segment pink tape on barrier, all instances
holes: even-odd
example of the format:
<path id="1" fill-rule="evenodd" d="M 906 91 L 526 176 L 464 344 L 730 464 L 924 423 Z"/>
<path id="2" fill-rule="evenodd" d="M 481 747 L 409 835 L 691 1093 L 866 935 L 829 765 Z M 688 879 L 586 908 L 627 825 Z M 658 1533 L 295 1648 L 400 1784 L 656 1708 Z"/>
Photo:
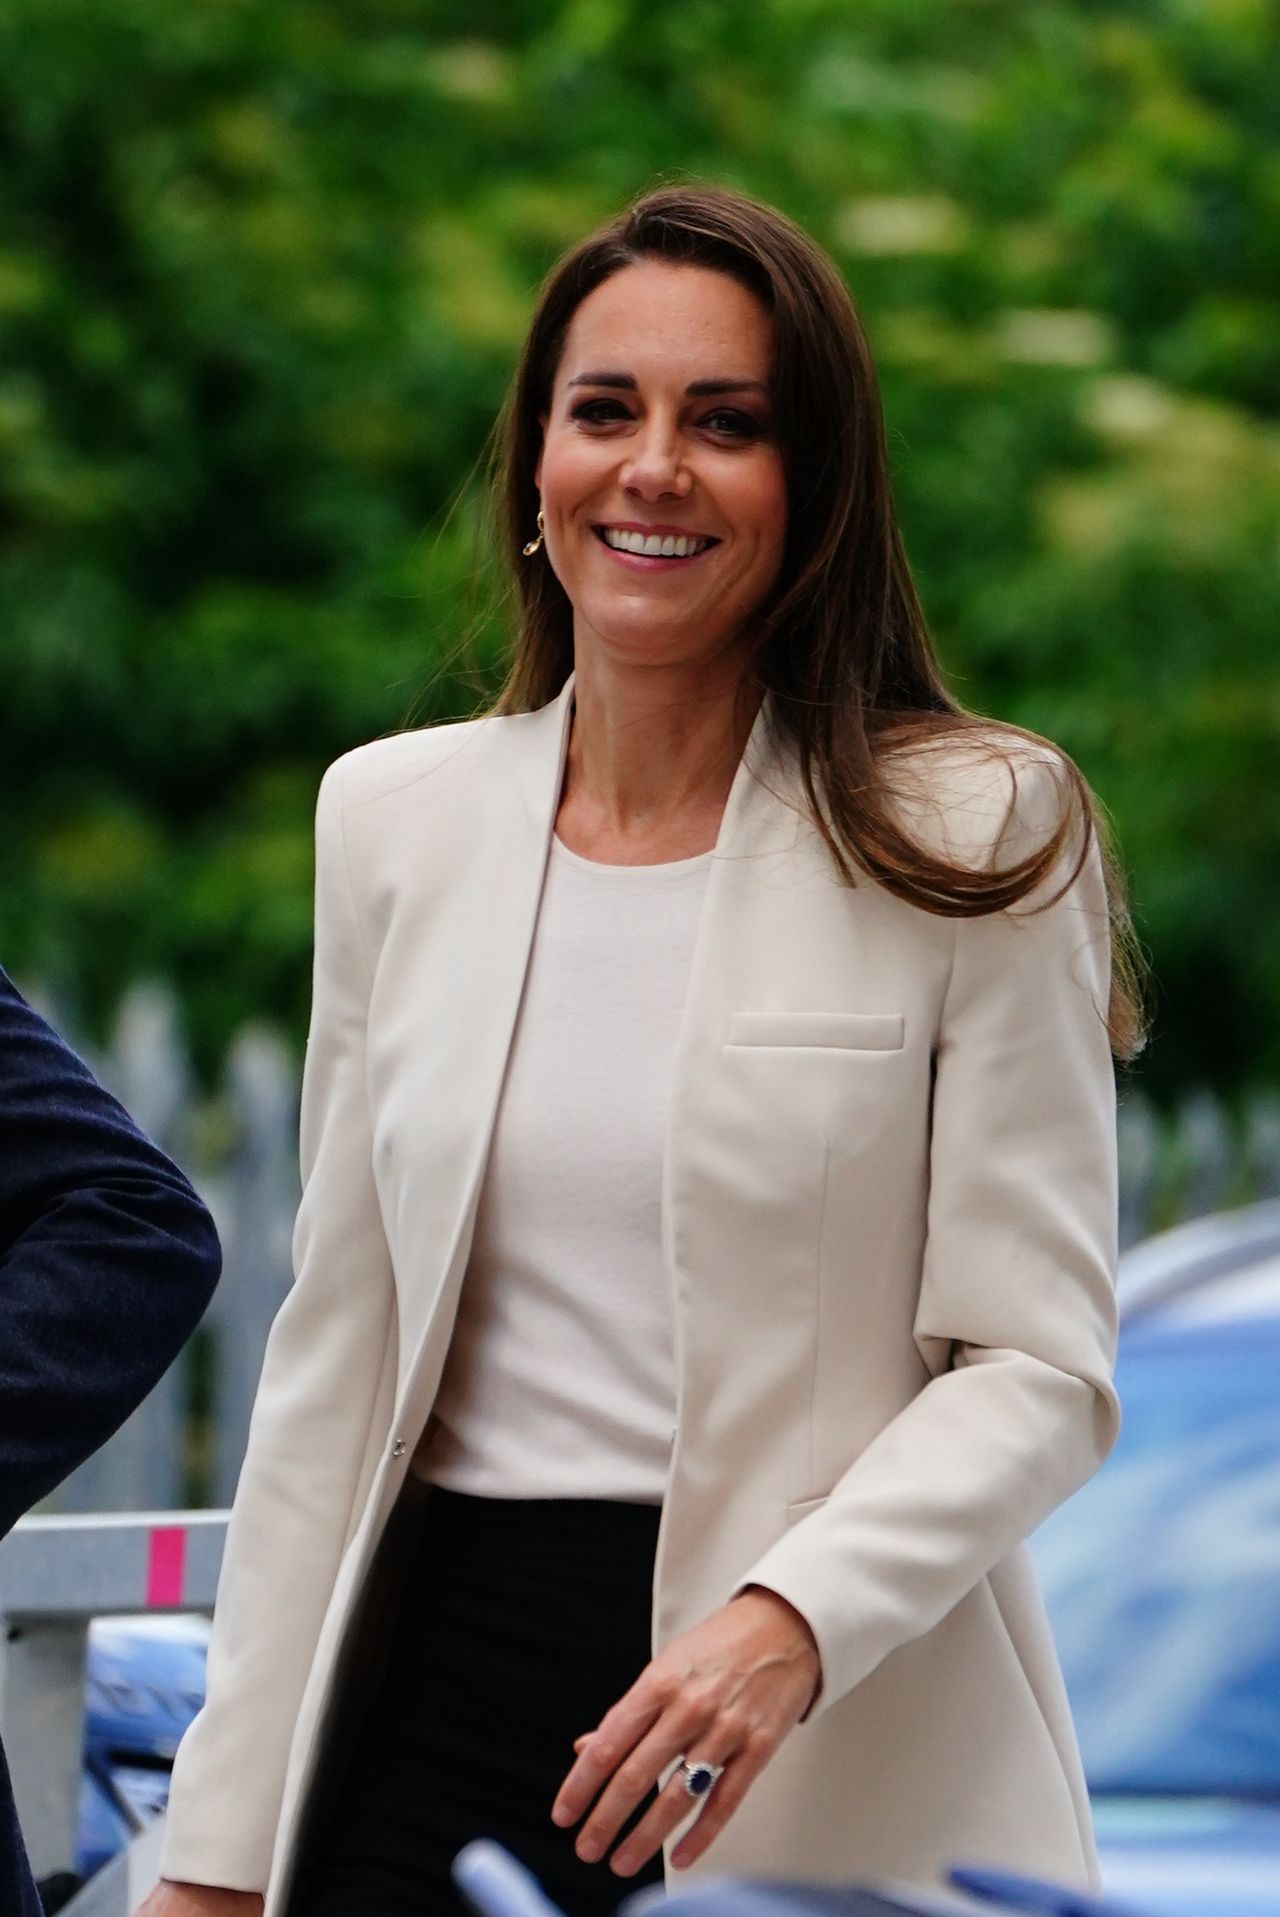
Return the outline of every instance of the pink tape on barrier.
<path id="1" fill-rule="evenodd" d="M 185 1572 L 186 1530 L 180 1527 L 161 1527 L 151 1530 L 149 1537 L 145 1603 L 148 1608 L 179 1606 L 182 1602 Z"/>

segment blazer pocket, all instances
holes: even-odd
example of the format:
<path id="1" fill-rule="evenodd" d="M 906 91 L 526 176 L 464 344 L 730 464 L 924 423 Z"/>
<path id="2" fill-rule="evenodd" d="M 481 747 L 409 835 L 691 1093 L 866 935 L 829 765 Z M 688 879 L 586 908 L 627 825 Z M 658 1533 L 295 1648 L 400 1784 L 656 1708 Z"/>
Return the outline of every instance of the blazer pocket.
<path id="1" fill-rule="evenodd" d="M 902 1049 L 904 1041 L 904 1016 L 900 1013 L 877 1014 L 829 1011 L 762 1012 L 740 1011 L 731 1013 L 727 1043 L 731 1046 L 790 1047 L 888 1051 Z"/>

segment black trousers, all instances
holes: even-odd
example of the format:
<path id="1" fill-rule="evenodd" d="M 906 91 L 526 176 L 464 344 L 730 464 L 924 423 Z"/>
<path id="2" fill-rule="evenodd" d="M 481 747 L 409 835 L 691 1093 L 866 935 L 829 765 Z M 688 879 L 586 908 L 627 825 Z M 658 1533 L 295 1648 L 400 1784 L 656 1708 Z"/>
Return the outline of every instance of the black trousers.
<path id="1" fill-rule="evenodd" d="M 476 1836 L 494 1837 L 528 1866 L 570 1917 L 605 1917 L 638 1885 L 662 1881 L 661 1853 L 628 1879 L 578 1859 L 573 1847 L 579 1825 L 564 1831 L 550 1822 L 551 1803 L 574 1760 L 573 1738 L 592 1728 L 638 1677 L 650 1659 L 650 1609 L 659 1507 L 602 1500 L 513 1500 L 470 1497 L 433 1486 L 395 1619 L 384 1673 L 344 1755 L 322 1826 L 304 1845 L 289 1917 L 454 1917 L 465 1908 L 448 1874 L 451 1859 Z M 630 1829 L 652 1802 L 652 1793 L 623 1828 Z"/>

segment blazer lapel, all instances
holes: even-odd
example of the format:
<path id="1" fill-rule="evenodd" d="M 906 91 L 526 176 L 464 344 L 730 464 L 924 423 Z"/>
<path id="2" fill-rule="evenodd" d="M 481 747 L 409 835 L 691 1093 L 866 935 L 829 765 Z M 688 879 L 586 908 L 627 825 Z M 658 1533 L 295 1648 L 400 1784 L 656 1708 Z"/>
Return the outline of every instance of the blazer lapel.
<path id="1" fill-rule="evenodd" d="M 415 948 L 413 962 L 420 965 L 422 950 L 439 949 L 442 975 L 430 994 L 435 1016 L 423 1021 L 421 998 L 407 1008 L 405 1042 L 412 1042 L 419 1060 L 415 1083 L 444 1090 L 449 1105 L 434 1128 L 433 1177 L 416 1185 L 412 1242 L 420 1258 L 422 1247 L 436 1247 L 427 1302 L 412 1349 L 402 1354 L 402 1417 L 406 1428 L 418 1429 L 436 1395 L 470 1246 L 504 1077 L 533 941 L 569 739 L 573 676 L 553 701 L 537 711 L 491 722 L 501 726 L 502 749 L 494 768 L 500 773 L 484 805 L 468 810 L 465 838 L 452 849 L 466 876 L 451 891 L 448 924 L 433 933 L 413 912 L 406 916 L 404 937 Z"/>

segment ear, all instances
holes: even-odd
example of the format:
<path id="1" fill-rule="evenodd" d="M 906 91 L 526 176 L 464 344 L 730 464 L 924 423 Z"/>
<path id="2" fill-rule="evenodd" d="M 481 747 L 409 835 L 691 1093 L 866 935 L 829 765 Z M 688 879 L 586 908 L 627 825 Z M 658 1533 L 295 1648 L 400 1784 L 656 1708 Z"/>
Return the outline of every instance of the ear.
<path id="1" fill-rule="evenodd" d="M 541 491 L 541 471 L 544 451 L 540 450 L 534 473 L 534 484 Z M 545 433 L 549 415 L 544 412 L 539 414 L 539 422 L 542 429 L 545 444 Z"/>

